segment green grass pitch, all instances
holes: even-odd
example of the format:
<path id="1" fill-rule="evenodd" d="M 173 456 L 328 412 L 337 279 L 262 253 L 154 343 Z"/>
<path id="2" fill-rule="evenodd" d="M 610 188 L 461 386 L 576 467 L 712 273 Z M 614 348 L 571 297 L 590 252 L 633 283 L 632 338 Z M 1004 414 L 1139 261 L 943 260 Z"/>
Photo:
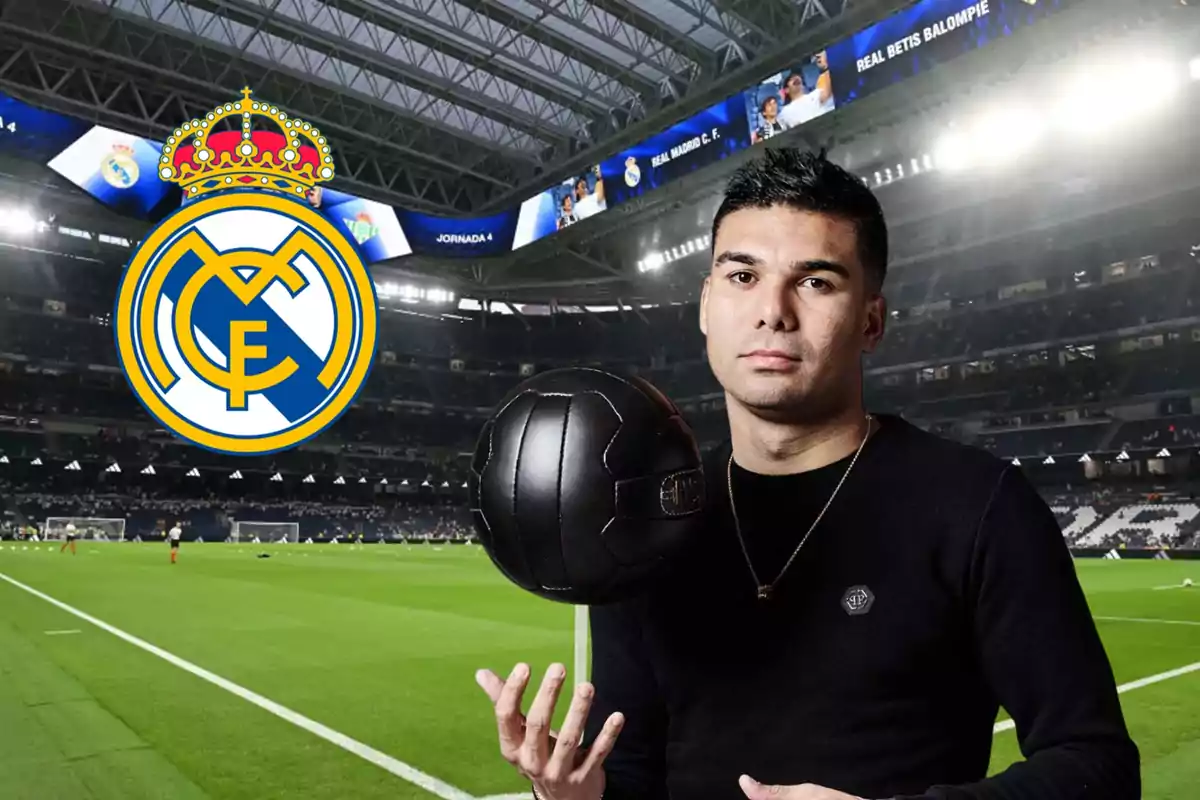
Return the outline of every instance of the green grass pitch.
<path id="1" fill-rule="evenodd" d="M 490 708 L 472 678 L 477 666 L 505 670 L 520 659 L 542 671 L 551 661 L 572 661 L 572 609 L 526 595 L 507 584 L 478 547 L 184 545 L 179 565 L 171 567 L 165 544 L 81 544 L 77 557 L 58 553 L 58 546 L 4 543 L 0 553 L 0 572 L 457 787 L 473 797 L 519 792 L 526 787 L 499 758 Z M 0 580 L 0 797 L 16 800 L 183 798 L 431 798 L 435 796 L 44 601 Z M 1200 662 L 1200 588 L 1155 590 L 1190 577 L 1200 583 L 1200 561 L 1078 561 L 1095 615 L 1150 620 L 1185 620 L 1197 625 L 1102 620 L 1098 622 L 1120 684 Z M 1127 692 L 1121 698 L 1143 757 L 1145 798 L 1193 800 L 1200 782 L 1200 670 Z M 997 733 L 993 769 L 1020 758 L 1012 731 Z"/>

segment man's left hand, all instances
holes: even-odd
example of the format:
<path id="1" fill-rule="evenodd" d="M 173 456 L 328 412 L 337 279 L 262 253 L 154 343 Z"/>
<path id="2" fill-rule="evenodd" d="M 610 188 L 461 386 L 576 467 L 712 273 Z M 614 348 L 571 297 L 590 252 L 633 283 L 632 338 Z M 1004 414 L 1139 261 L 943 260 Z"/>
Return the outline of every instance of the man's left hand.
<path id="1" fill-rule="evenodd" d="M 739 780 L 739 785 L 749 800 L 864 800 L 842 792 L 812 784 L 807 784 L 791 786 L 767 785 L 762 784 L 744 774 Z"/>

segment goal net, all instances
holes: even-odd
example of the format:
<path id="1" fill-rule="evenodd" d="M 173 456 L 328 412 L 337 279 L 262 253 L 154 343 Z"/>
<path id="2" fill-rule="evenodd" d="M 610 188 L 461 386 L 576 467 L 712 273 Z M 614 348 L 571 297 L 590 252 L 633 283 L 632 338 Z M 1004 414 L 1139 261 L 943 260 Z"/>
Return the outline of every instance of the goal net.
<path id="1" fill-rule="evenodd" d="M 232 525 L 230 538 L 232 542 L 251 543 L 256 540 L 260 543 L 299 543 L 299 525 L 295 522 L 276 522 L 246 521 L 234 520 Z"/>
<path id="2" fill-rule="evenodd" d="M 122 518 L 60 517 L 48 517 L 44 525 L 43 538 L 48 541 L 65 539 L 68 532 L 68 525 L 74 525 L 74 534 L 79 540 L 114 541 L 124 541 L 126 520 Z"/>

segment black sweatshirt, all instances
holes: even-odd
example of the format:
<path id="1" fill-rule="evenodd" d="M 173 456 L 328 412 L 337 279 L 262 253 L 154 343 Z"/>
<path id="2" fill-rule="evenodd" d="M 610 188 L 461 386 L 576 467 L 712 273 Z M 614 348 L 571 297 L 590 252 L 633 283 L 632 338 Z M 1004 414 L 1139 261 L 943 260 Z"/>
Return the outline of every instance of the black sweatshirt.
<path id="1" fill-rule="evenodd" d="M 925 433 L 900 418 L 884 415 L 845 485 L 769 599 L 760 601 L 732 522 L 725 476 L 729 445 L 705 461 L 711 524 L 656 586 L 638 599 L 591 609 L 595 702 L 584 741 L 589 744 L 610 712 L 623 711 L 627 723 L 606 763 L 607 800 L 745 800 L 736 780 L 743 772 L 767 784 L 815 783 L 861 797 L 942 800 L 1121 800 L 1140 797 L 1139 754 L 1125 727 L 1113 676 L 1056 519 L 1019 470 L 981 451 Z M 846 460 L 795 476 L 761 476 L 733 467 L 734 499 L 750 558 L 764 583 L 774 580 L 850 464 Z M 986 779 L 998 707 L 1011 713 L 1025 760 Z"/>

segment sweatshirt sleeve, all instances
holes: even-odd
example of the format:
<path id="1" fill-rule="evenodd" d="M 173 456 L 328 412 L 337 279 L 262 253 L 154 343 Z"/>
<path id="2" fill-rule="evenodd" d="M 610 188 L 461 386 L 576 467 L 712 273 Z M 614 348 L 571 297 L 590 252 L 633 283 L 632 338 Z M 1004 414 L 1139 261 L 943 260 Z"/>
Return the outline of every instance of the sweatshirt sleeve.
<path id="1" fill-rule="evenodd" d="M 1000 704 L 1011 714 L 1024 760 L 989 778 L 970 785 L 933 787 L 922 797 L 941 800 L 1136 800 L 1141 797 L 1139 752 L 1127 732 L 1111 668 L 1059 526 L 1050 509 L 1019 470 L 1009 466 L 1000 477 L 978 528 L 968 579 L 968 602 L 972 610 L 975 639 L 984 674 Z"/>
<path id="2" fill-rule="evenodd" d="M 586 725 L 584 743 L 590 746 L 608 717 L 618 710 L 625 716 L 625 723 L 613 750 L 605 761 L 606 783 L 605 800 L 663 800 L 667 799 L 665 758 L 666 748 L 666 709 L 653 670 L 645 654 L 641 623 L 633 603 L 621 603 L 590 608 L 592 656 L 592 682 L 595 688 L 593 703 Z"/>

